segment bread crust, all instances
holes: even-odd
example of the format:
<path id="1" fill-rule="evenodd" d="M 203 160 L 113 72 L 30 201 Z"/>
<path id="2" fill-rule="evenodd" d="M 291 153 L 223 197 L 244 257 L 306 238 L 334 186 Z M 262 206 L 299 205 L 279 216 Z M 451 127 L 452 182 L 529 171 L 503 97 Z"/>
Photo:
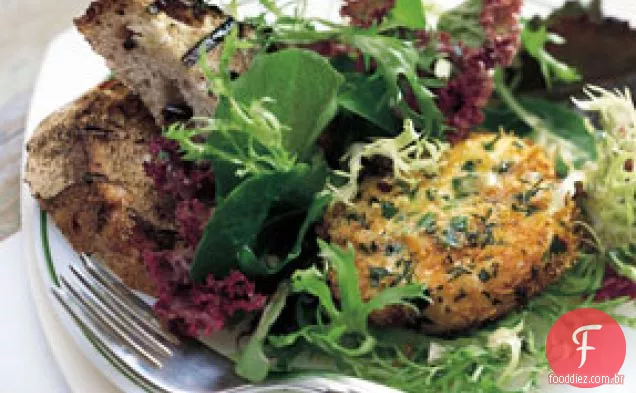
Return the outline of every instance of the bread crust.
<path id="1" fill-rule="evenodd" d="M 201 2 L 184 2 L 180 0 L 96 0 L 90 4 L 85 14 L 75 20 L 75 24 L 97 53 L 105 58 L 108 65 L 129 88 L 139 94 L 159 124 L 167 124 L 181 117 L 214 115 L 217 99 L 209 92 L 205 76 L 200 67 L 184 60 L 185 56 L 205 38 L 230 18 L 217 7 L 205 5 Z M 246 70 L 251 62 L 252 50 L 239 50 L 230 63 L 231 72 L 240 74 Z M 207 53 L 207 62 L 213 70 L 218 66 L 223 44 L 221 43 Z M 249 29 L 244 26 L 238 26 L 242 35 L 249 35 Z"/>
<path id="2" fill-rule="evenodd" d="M 139 98 L 118 81 L 113 80 L 96 87 L 74 102 L 59 110 L 43 121 L 27 144 L 28 157 L 25 174 L 26 181 L 43 209 L 49 213 L 58 227 L 77 251 L 95 254 L 102 260 L 130 287 L 152 294 L 155 289 L 141 258 L 140 245 L 149 243 L 167 247 L 174 241 L 174 202 L 156 191 L 153 182 L 144 174 L 143 161 L 150 158 L 148 147 L 150 139 L 161 134 L 152 117 Z"/>

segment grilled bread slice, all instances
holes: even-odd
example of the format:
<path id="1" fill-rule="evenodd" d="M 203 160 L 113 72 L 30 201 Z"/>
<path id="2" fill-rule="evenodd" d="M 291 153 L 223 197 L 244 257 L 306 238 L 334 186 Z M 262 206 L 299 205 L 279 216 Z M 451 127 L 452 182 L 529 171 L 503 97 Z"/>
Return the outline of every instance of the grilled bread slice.
<path id="1" fill-rule="evenodd" d="M 208 91 L 206 78 L 197 63 L 198 54 L 207 51 L 207 62 L 212 69 L 218 66 L 224 36 L 232 29 L 239 29 L 241 35 L 249 34 L 247 26 L 237 24 L 217 7 L 211 6 L 202 1 L 164 0 L 97 0 L 90 4 L 85 14 L 75 20 L 76 27 L 87 39 L 95 51 L 106 58 L 108 65 L 129 88 L 139 94 L 160 125 L 193 116 L 208 116 L 213 114 L 216 106 L 216 99 Z M 241 74 L 251 62 L 251 51 L 240 50 L 230 63 L 231 71 Z"/>
<path id="2" fill-rule="evenodd" d="M 94 254 L 108 265 L 130 287 L 152 294 L 154 287 L 141 258 L 139 245 L 146 241 L 162 247 L 169 247 L 174 238 L 173 200 L 158 195 L 152 182 L 144 173 L 143 161 L 149 157 L 148 144 L 152 137 L 161 134 L 152 117 L 139 98 L 118 81 L 109 81 L 95 88 L 76 101 L 56 112 L 43 121 L 27 145 L 28 157 L 26 171 L 26 180 L 42 208 L 49 213 L 61 231 L 77 251 Z"/>

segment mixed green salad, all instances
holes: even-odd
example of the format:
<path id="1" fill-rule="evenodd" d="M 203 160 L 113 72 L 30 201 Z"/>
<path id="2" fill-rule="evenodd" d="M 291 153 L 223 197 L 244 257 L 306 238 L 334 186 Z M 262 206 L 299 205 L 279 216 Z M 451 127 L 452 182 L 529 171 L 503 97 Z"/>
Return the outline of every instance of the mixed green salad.
<path id="1" fill-rule="evenodd" d="M 214 191 L 207 204 L 189 195 L 180 196 L 177 217 L 184 248 L 144 254 L 161 293 L 154 310 L 172 326 L 190 335 L 205 335 L 250 319 L 252 327 L 236 358 L 236 373 L 254 382 L 273 374 L 301 371 L 337 371 L 372 380 L 409 392 L 525 392 L 535 390 L 549 367 L 545 354 L 545 335 L 557 319 L 570 310 L 586 307 L 604 310 L 625 326 L 636 327 L 636 318 L 623 313 L 636 296 L 636 176 L 633 165 L 636 154 L 636 112 L 629 92 L 610 91 L 591 86 L 571 101 L 561 102 L 544 98 L 551 87 L 581 81 L 580 72 L 551 55 L 549 47 L 566 43 L 539 21 L 520 19 L 522 0 L 468 0 L 447 12 L 420 0 L 349 0 L 342 3 L 343 23 L 302 16 L 302 4 L 283 7 L 272 0 L 260 0 L 267 13 L 242 22 L 253 26 L 253 34 L 241 39 L 236 28 L 225 37 L 219 65 L 199 62 L 220 105 L 213 118 L 199 118 L 169 126 L 153 148 L 155 157 L 147 170 L 162 185 L 174 178 L 189 184 L 213 180 Z M 532 140 L 546 149 L 560 178 L 576 183 L 576 198 L 583 215 L 579 225 L 585 233 L 576 265 L 538 295 L 503 318 L 465 332 L 439 337 L 397 327 L 380 327 L 368 322 L 371 313 L 396 304 L 414 310 L 432 300 L 426 283 L 409 282 L 384 288 L 369 300 L 362 297 L 353 248 L 331 244 L 317 233 L 326 208 L 335 203 L 348 203 L 358 194 L 358 181 L 379 159 L 399 181 L 408 182 L 411 173 L 436 174 L 444 151 L 478 131 L 514 133 Z M 236 78 L 230 70 L 230 60 L 238 49 L 255 52 L 252 68 Z M 526 63 L 542 80 L 541 87 L 528 95 L 518 93 Z M 593 115 L 593 123 L 583 112 Z"/>

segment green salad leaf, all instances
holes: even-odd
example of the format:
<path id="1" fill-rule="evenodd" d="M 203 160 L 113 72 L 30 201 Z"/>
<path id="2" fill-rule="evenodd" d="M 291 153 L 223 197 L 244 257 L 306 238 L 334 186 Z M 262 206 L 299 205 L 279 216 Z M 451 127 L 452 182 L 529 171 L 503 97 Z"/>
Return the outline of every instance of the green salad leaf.
<path id="1" fill-rule="evenodd" d="M 416 47 L 411 41 L 400 38 L 401 28 L 424 29 L 426 22 L 422 1 L 398 0 L 384 24 L 367 30 L 320 21 L 284 16 L 273 0 L 260 1 L 279 18 L 274 25 L 257 27 L 261 46 L 307 45 L 330 39 L 359 51 L 368 73 L 348 73 L 312 51 L 286 48 L 271 54 L 264 50 L 256 56 L 253 67 L 235 81 L 230 81 L 228 69 L 232 51 L 244 44 L 238 41 L 236 29 L 226 38 L 218 73 L 201 64 L 220 103 L 214 119 L 199 119 L 169 128 L 166 135 L 180 143 L 185 159 L 211 161 L 215 172 L 216 207 L 205 229 L 189 273 L 199 283 L 210 274 L 220 278 L 235 269 L 259 279 L 279 273 L 307 254 L 311 226 L 321 218 L 327 205 L 334 200 L 348 201 L 355 195 L 364 160 L 380 155 L 391 159 L 395 178 L 408 182 L 412 169 L 434 174 L 445 146 L 426 138 L 443 136 L 444 120 L 430 88 L 441 86 L 442 80 L 428 78 L 439 55 Z M 388 306 L 406 307 L 424 319 L 423 309 L 430 300 L 425 283 L 387 287 L 369 299 L 363 298 L 352 245 L 345 248 L 318 240 L 321 261 L 293 271 L 290 279 L 279 284 L 262 315 L 255 332 L 237 359 L 236 373 L 253 381 L 263 381 L 270 372 L 297 370 L 296 358 L 311 356 L 310 368 L 323 370 L 330 361 L 334 370 L 387 384 L 407 392 L 473 392 L 480 393 L 529 392 L 537 389 L 539 375 L 550 369 L 545 358 L 545 336 L 556 320 L 568 311 L 583 307 L 599 308 L 627 326 L 636 326 L 636 320 L 617 312 L 617 308 L 631 301 L 627 297 L 596 303 L 594 294 L 602 285 L 607 264 L 634 280 L 635 247 L 610 248 L 607 253 L 581 255 L 574 267 L 524 307 L 482 327 L 453 338 L 440 338 L 396 328 L 382 328 L 369 325 L 369 315 Z M 488 106 L 485 127 L 496 130 L 502 126 L 534 139 L 553 155 L 560 176 L 566 176 L 571 168 L 598 157 L 597 142 L 581 115 L 562 105 L 530 97 L 515 97 L 499 69 L 494 78 L 501 103 Z M 315 151 L 316 140 L 328 124 L 344 114 L 369 125 L 369 129 L 394 137 L 353 145 L 348 128 L 335 137 L 348 148 L 347 171 L 330 172 L 324 157 Z M 471 46 L 480 46 L 485 38 L 478 17 L 482 4 L 477 0 L 469 0 L 441 17 L 438 27 Z M 545 80 L 574 81 L 578 74 L 546 53 L 545 45 L 559 41 L 545 30 L 525 27 L 523 41 L 526 51 L 539 62 Z M 326 180 L 333 174 L 340 174 L 346 182 L 337 189 Z M 404 131 L 398 135 L 397 116 L 406 117 Z M 450 225 L 459 228 L 466 223 L 457 217 Z M 632 191 L 628 206 L 634 207 Z"/>
<path id="2" fill-rule="evenodd" d="M 581 253 L 576 264 L 571 269 L 568 273 L 563 275 L 558 281 L 548 288 L 546 292 L 558 296 L 575 296 L 577 295 L 590 296 L 594 295 L 602 286 L 605 273 L 606 262 L 601 255 Z"/>
<path id="3" fill-rule="evenodd" d="M 307 371 L 307 367 L 322 371 L 330 369 L 383 383 L 407 392 L 419 393 L 450 392 L 500 393 L 509 392 L 533 392 L 539 385 L 539 376 L 550 370 L 545 355 L 545 338 L 556 320 L 569 311 L 580 308 L 597 308 L 608 313 L 625 326 L 636 326 L 636 318 L 626 316 L 617 309 L 631 301 L 627 298 L 598 302 L 594 301 L 594 293 L 601 287 L 606 260 L 595 255 L 581 255 L 578 263 L 557 282 L 529 302 L 526 308 L 511 313 L 505 318 L 463 335 L 453 338 L 439 338 L 403 329 L 370 327 L 367 322 L 369 311 L 395 304 L 409 304 L 412 298 L 427 299 L 422 294 L 423 287 L 405 289 L 401 287 L 391 288 L 366 302 L 361 301 L 353 250 L 321 243 L 320 248 L 336 277 L 338 298 L 334 297 L 328 274 L 315 267 L 297 271 L 292 278 L 291 293 L 312 295 L 318 302 L 313 323 L 300 322 L 297 332 L 281 334 L 271 330 L 265 342 L 260 334 L 247 346 L 259 354 L 268 354 L 269 358 L 251 362 L 250 375 L 260 377 L 272 371 Z M 311 365 L 302 362 L 303 354 L 310 354 Z M 288 359 L 291 352 L 298 360 Z M 271 315 L 263 318 L 269 321 Z"/>
<path id="4" fill-rule="evenodd" d="M 552 102 L 544 99 L 532 97 L 515 97 L 513 93 L 503 80 L 503 73 L 498 69 L 495 78 L 495 87 L 501 103 L 488 106 L 485 110 L 486 118 L 482 126 L 487 129 L 495 130 L 501 128 L 529 137 L 542 146 L 556 159 L 560 157 L 564 164 L 570 164 L 575 167 L 581 167 L 584 163 L 596 159 L 597 155 L 595 137 L 590 131 L 583 116 L 563 104 Z"/>
<path id="5" fill-rule="evenodd" d="M 310 232 L 312 225 L 321 219 L 327 206 L 331 200 L 331 196 L 327 193 L 315 193 L 312 200 L 296 208 L 284 205 L 283 213 L 275 212 L 269 215 L 259 234 L 254 248 L 244 246 L 240 253 L 239 260 L 239 268 L 248 275 L 269 275 L 277 273 L 293 261 L 300 257 L 304 239 Z M 273 247 L 281 242 L 280 238 L 282 234 L 294 240 L 292 244 L 281 249 L 280 245 Z M 289 193 L 283 197 L 290 197 Z"/>
<path id="6" fill-rule="evenodd" d="M 375 338 L 370 334 L 368 320 L 370 313 L 390 305 L 401 305 L 414 308 L 412 301 L 427 300 L 426 287 L 420 284 L 411 284 L 387 288 L 368 301 L 364 301 L 361 296 L 358 276 L 354 261 L 354 252 L 351 246 L 346 249 L 318 240 L 321 254 L 335 274 L 339 297 L 337 304 L 330 289 L 326 272 L 321 272 L 315 267 L 305 270 L 297 270 L 292 277 L 292 293 L 307 293 L 316 297 L 320 304 L 316 316 L 319 324 L 304 326 L 297 332 L 286 335 L 269 336 L 270 345 L 280 348 L 295 344 L 300 339 L 324 349 L 344 353 L 350 356 L 361 356 L 371 352 L 375 344 Z"/>
<path id="7" fill-rule="evenodd" d="M 252 68 L 235 82 L 229 80 L 227 53 L 239 47 L 236 33 L 226 38 L 219 71 L 215 73 L 202 61 L 201 65 L 215 94 L 220 97 L 220 104 L 214 119 L 199 119 L 170 127 L 164 135 L 179 142 L 186 160 L 206 160 L 211 162 L 215 171 L 216 207 L 207 224 L 197 248 L 190 272 L 194 281 L 202 281 L 209 273 L 221 278 L 235 268 L 251 276 L 275 274 L 300 255 L 304 238 L 313 223 L 320 218 L 329 200 L 328 196 L 319 194 L 325 187 L 328 171 L 324 158 L 316 152 L 315 143 L 322 130 L 335 114 L 337 106 L 337 93 L 344 78 L 323 58 L 310 51 L 295 49 L 283 50 L 273 54 L 262 53 L 256 57 Z"/>
<path id="8" fill-rule="evenodd" d="M 441 136 L 444 129 L 444 117 L 435 102 L 435 96 L 426 85 L 426 80 L 419 75 L 424 69 L 432 73 L 431 67 L 437 55 L 418 50 L 411 42 L 401 40 L 397 38 L 373 34 L 351 33 L 341 35 L 340 40 L 353 46 L 377 63 L 377 73 L 385 82 L 385 89 L 391 103 L 401 114 L 405 118 L 409 118 L 428 135 L 434 135 Z M 416 101 L 418 110 L 414 110 L 404 99 L 403 83 L 409 87 Z"/>
<path id="9" fill-rule="evenodd" d="M 558 60 L 547 51 L 545 47 L 548 44 L 556 44 L 561 45 L 566 42 L 563 38 L 553 33 L 548 32 L 547 27 L 543 24 L 535 30 L 531 27 L 530 23 L 525 23 L 522 31 L 521 38 L 522 45 L 526 52 L 538 62 L 542 74 L 548 88 L 552 86 L 552 81 L 559 81 L 569 83 L 575 82 L 580 80 L 581 76 L 576 69 Z"/>
<path id="10" fill-rule="evenodd" d="M 396 115 L 396 110 L 400 112 L 403 118 L 410 118 L 429 135 L 441 136 L 443 129 L 443 117 L 434 101 L 434 95 L 428 88 L 444 86 L 443 82 L 434 79 L 419 77 L 419 71 L 429 69 L 434 61 L 434 55 L 416 49 L 410 43 L 391 37 L 363 34 L 349 34 L 341 37 L 343 42 L 347 42 L 361 50 L 363 54 L 377 63 L 378 67 L 375 73 L 371 76 L 359 73 L 346 73 L 347 81 L 341 90 L 339 97 L 340 106 L 364 118 L 392 135 L 400 128 L 400 121 Z M 412 109 L 404 100 L 403 80 L 414 95 L 419 108 L 419 112 Z"/>
<path id="11" fill-rule="evenodd" d="M 636 282 L 636 244 L 632 243 L 619 248 L 608 250 L 607 253 L 610 265 L 612 266 L 618 275 L 629 278 L 631 280 Z"/>
<path id="12" fill-rule="evenodd" d="M 341 43 L 360 51 L 373 78 L 378 77 L 385 83 L 383 95 L 376 98 L 381 102 L 388 102 L 391 108 L 398 111 L 403 118 L 409 118 L 428 135 L 441 135 L 445 128 L 443 115 L 435 103 L 435 97 L 429 87 L 437 87 L 443 82 L 434 78 L 421 77 L 423 73 L 433 76 L 432 66 L 439 56 L 435 51 L 418 49 L 410 41 L 387 35 L 378 35 L 377 31 L 340 25 L 323 21 L 320 29 L 314 21 L 295 18 L 279 18 L 276 22 L 264 30 L 261 39 L 263 45 L 275 43 L 283 45 L 310 45 L 317 42 L 332 41 Z M 412 94 L 417 110 L 413 109 L 405 99 L 406 94 Z M 371 68 L 372 59 L 376 67 Z"/>
<path id="13" fill-rule="evenodd" d="M 480 21 L 480 17 L 483 6 L 483 0 L 466 0 L 456 7 L 451 9 L 440 16 L 437 26 L 437 30 L 448 32 L 455 40 L 460 41 L 469 46 L 476 48 L 482 46 L 485 39 L 485 33 L 482 25 Z"/>
<path id="14" fill-rule="evenodd" d="M 359 191 L 359 177 L 362 172 L 365 159 L 370 159 L 374 157 L 383 157 L 390 159 L 394 178 L 407 184 L 414 182 L 413 175 L 417 173 L 424 173 L 433 177 L 437 172 L 442 155 L 447 149 L 447 144 L 431 139 L 424 138 L 416 132 L 411 121 L 406 119 L 402 133 L 392 138 L 377 138 L 367 143 L 359 143 L 353 144 L 341 160 L 347 163 L 347 170 L 335 171 L 336 175 L 346 182 L 337 186 L 330 184 L 328 188 L 332 191 L 335 200 L 350 203 Z"/>
<path id="15" fill-rule="evenodd" d="M 270 366 L 270 361 L 267 357 L 264 351 L 264 347 L 268 333 L 277 320 L 286 304 L 287 299 L 289 292 L 289 284 L 283 281 L 279 286 L 276 292 L 270 299 L 267 306 L 263 311 L 262 316 L 257 327 L 250 340 L 239 356 L 235 369 L 237 375 L 252 381 L 263 381 L 267 376 Z"/>
<path id="16" fill-rule="evenodd" d="M 335 116 L 337 109 L 337 95 L 344 78 L 329 64 L 328 60 L 312 51 L 300 49 L 286 49 L 274 53 L 257 56 L 248 71 L 234 82 L 231 87 L 233 98 L 247 105 L 266 97 L 272 100 L 268 108 L 279 123 L 286 125 L 282 135 L 282 146 L 302 159 L 311 158 L 316 140 L 329 121 Z M 224 116 L 222 111 L 218 116 Z"/>
<path id="17" fill-rule="evenodd" d="M 601 253 L 605 254 L 609 262 L 619 275 L 636 280 L 636 173 L 633 168 L 636 157 L 636 111 L 630 91 L 610 91 L 589 85 L 585 90 L 586 100 L 573 100 L 580 109 L 596 113 L 601 130 L 597 133 L 598 151 L 598 158 L 594 166 L 588 169 L 585 185 L 586 197 L 583 201 L 583 206 L 593 230 L 597 246 Z"/>
<path id="18" fill-rule="evenodd" d="M 386 82 L 379 76 L 371 78 L 365 75 L 358 73 L 345 73 L 346 81 L 341 90 L 338 98 L 339 106 L 361 117 L 377 126 L 386 132 L 387 134 L 392 135 L 401 128 L 401 122 L 394 114 L 391 108 L 390 98 L 386 93 Z"/>
<path id="19" fill-rule="evenodd" d="M 296 163 L 295 156 L 275 143 L 264 144 L 248 127 L 242 127 L 233 123 L 215 119 L 206 121 L 200 119 L 195 127 L 191 127 L 186 124 L 175 124 L 165 131 L 164 135 L 168 138 L 178 141 L 185 154 L 184 158 L 197 161 L 204 160 L 212 162 L 214 167 L 217 204 L 221 202 L 231 190 L 248 177 L 274 171 L 289 171 Z M 197 136 L 206 136 L 205 140 L 197 142 L 193 138 Z M 248 112 L 242 112 L 241 116 L 252 117 Z"/>
<path id="20" fill-rule="evenodd" d="M 423 1 L 403 0 L 397 0 L 388 15 L 382 23 L 380 27 L 381 30 L 394 29 L 392 28 L 402 27 L 417 30 L 426 28 L 426 15 Z"/>
<path id="21" fill-rule="evenodd" d="M 198 245 L 194 261 L 191 267 L 191 275 L 196 281 L 203 280 L 209 273 L 220 278 L 237 268 L 248 275 L 267 275 L 277 273 L 300 254 L 301 243 L 311 224 L 320 218 L 329 200 L 323 196 L 315 196 L 325 187 L 326 171 L 324 166 L 311 166 L 301 162 L 286 171 L 271 171 L 249 177 L 234 188 L 218 205 L 206 226 L 202 239 Z M 283 226 L 292 235 L 293 243 L 285 242 L 280 238 L 291 239 L 278 232 Z M 268 231 L 277 238 L 276 242 L 264 241 L 263 238 L 270 239 Z"/>

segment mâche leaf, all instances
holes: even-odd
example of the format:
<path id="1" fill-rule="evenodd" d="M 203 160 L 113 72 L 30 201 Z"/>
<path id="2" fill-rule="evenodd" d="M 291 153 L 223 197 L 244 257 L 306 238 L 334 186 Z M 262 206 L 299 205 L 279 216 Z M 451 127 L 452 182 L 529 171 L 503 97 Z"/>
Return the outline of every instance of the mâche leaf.
<path id="1" fill-rule="evenodd" d="M 197 281 L 205 279 L 208 274 L 212 274 L 216 277 L 222 277 L 237 268 L 249 275 L 263 275 L 276 273 L 300 254 L 300 245 L 311 223 L 320 218 L 327 202 L 326 198 L 314 196 L 324 188 L 326 177 L 325 168 L 301 163 L 287 170 L 266 172 L 252 176 L 238 184 L 218 205 L 206 226 L 203 237 L 198 246 L 194 261 L 191 267 L 191 276 Z M 275 245 L 271 242 L 259 242 L 259 236 L 273 220 L 279 222 L 286 219 L 285 224 L 295 237 L 277 236 Z M 298 220 L 298 214 L 302 219 Z"/>
<path id="2" fill-rule="evenodd" d="M 367 120 L 385 131 L 390 135 L 394 134 L 401 126 L 401 121 L 392 113 L 390 96 L 386 92 L 386 83 L 381 76 L 377 76 L 370 78 L 364 74 L 356 73 L 345 73 L 346 81 L 342 88 L 338 97 L 338 102 L 341 107 Z"/>
<path id="3" fill-rule="evenodd" d="M 279 185 L 283 184 L 308 169 L 305 167 L 286 172 L 274 172 L 254 176 L 244 181 L 234 188 L 217 208 L 208 223 L 202 239 L 198 246 L 194 262 L 191 267 L 191 276 L 198 281 L 204 280 L 209 273 L 222 278 L 236 265 L 240 250 L 254 243 L 259 231 L 266 219 L 271 206 L 280 194 Z"/>
<path id="4" fill-rule="evenodd" d="M 257 57 L 249 70 L 231 85 L 233 97 L 240 102 L 247 104 L 266 97 L 272 100 L 268 108 L 278 121 L 286 127 L 282 134 L 282 144 L 285 149 L 296 154 L 302 159 L 311 156 L 316 140 L 324 128 L 335 115 L 337 108 L 337 95 L 344 78 L 329 64 L 328 60 L 311 51 L 300 49 L 286 49 L 275 53 L 261 55 Z"/>
<path id="5" fill-rule="evenodd" d="M 321 219 L 327 206 L 331 200 L 331 196 L 327 193 L 316 193 L 307 207 L 305 203 L 297 208 L 290 207 L 283 210 L 283 213 L 270 213 L 259 234 L 254 248 L 245 247 L 241 250 L 238 263 L 240 270 L 250 275 L 270 275 L 278 272 L 301 255 L 303 242 L 313 225 Z M 282 234 L 289 235 L 285 237 L 288 241 L 281 239 Z M 269 262 L 267 258 L 274 258 Z M 283 195 L 284 198 L 291 195 Z"/>

